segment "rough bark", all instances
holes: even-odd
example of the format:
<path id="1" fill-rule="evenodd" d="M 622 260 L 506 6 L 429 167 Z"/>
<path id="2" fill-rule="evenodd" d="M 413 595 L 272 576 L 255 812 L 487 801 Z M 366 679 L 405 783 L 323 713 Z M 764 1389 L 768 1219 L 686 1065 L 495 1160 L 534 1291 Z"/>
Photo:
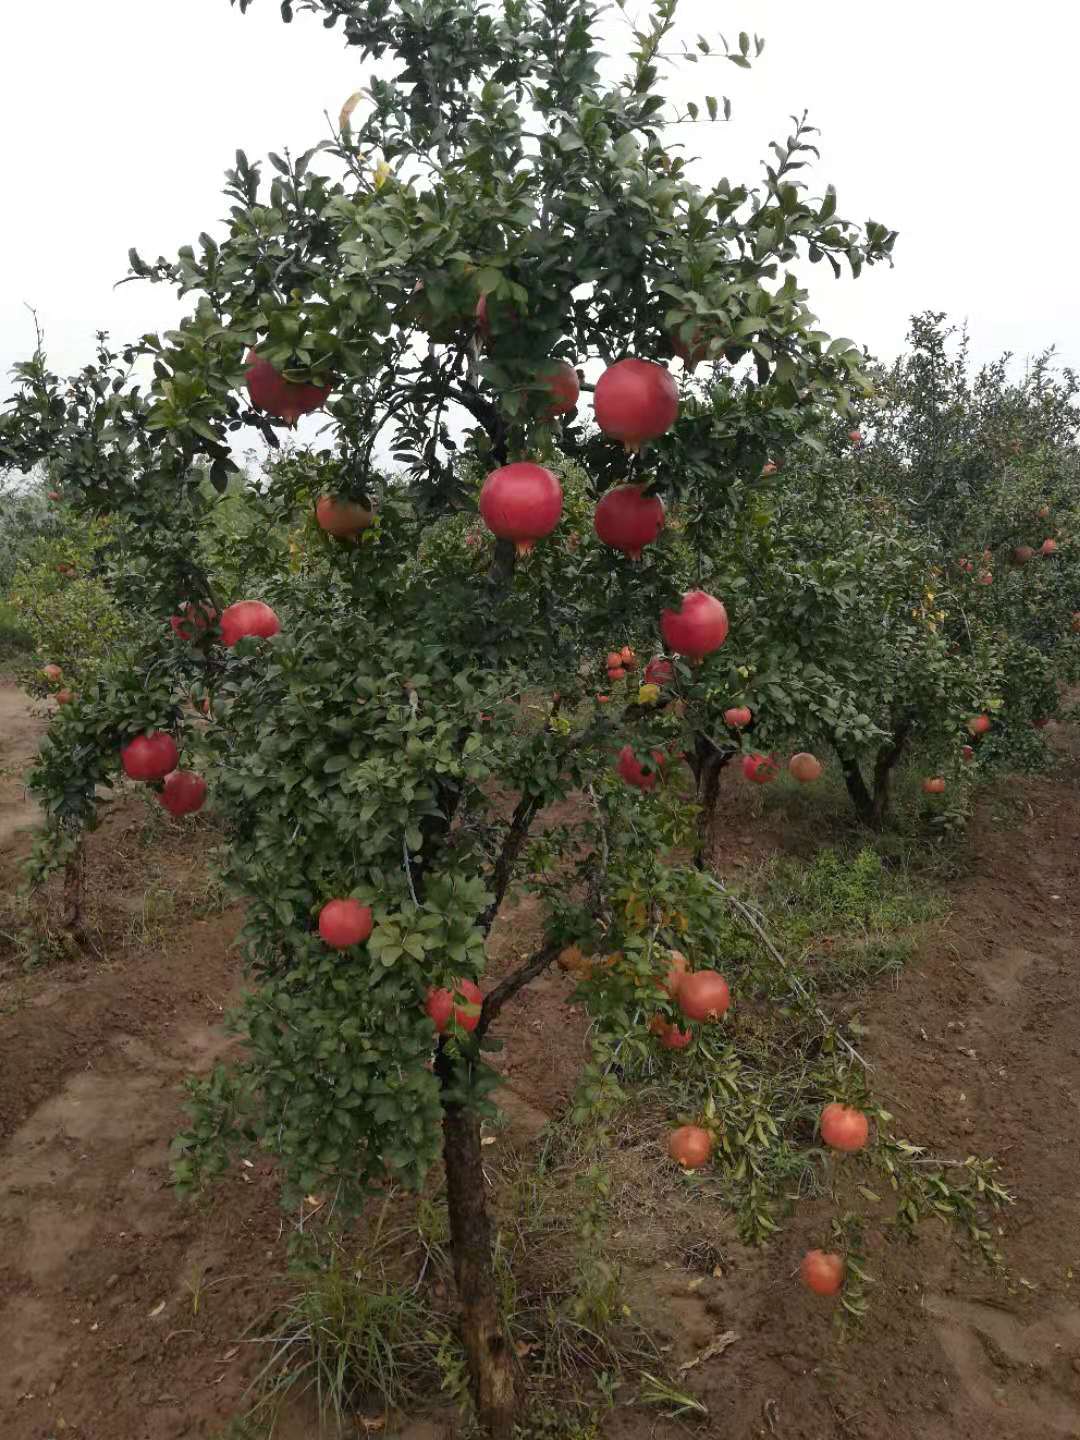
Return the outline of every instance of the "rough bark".
<path id="1" fill-rule="evenodd" d="M 85 888 L 85 847 L 81 842 L 67 862 L 64 871 L 62 924 L 78 942 L 82 942 L 84 935 L 82 920 L 82 913 Z"/>
<path id="2" fill-rule="evenodd" d="M 467 1358 L 479 1425 L 492 1440 L 512 1440 L 516 1414 L 517 1370 L 499 1307 L 492 1257 L 491 1228 L 487 1210 L 478 1114 L 453 1102 L 444 1105 L 444 1149 L 451 1242 L 460 1312 L 461 1334 Z M 440 1074 L 445 1087 L 449 1078 L 449 1061 L 440 1056 Z"/>
<path id="3" fill-rule="evenodd" d="M 694 864 L 700 869 L 712 858 L 717 847 L 718 809 L 720 780 L 723 769 L 732 757 L 733 752 L 720 750 L 710 738 L 700 733 L 695 736 L 695 747 L 691 763 L 696 783 L 697 802 L 700 807 L 698 826 L 698 841 Z"/>
<path id="4" fill-rule="evenodd" d="M 856 761 L 840 753 L 846 786 L 859 819 L 872 828 L 881 829 L 887 816 L 891 797 L 891 781 L 894 770 L 904 751 L 912 729 L 912 719 L 906 718 L 898 722 L 890 742 L 879 750 L 874 762 L 872 781 L 868 786 Z"/>

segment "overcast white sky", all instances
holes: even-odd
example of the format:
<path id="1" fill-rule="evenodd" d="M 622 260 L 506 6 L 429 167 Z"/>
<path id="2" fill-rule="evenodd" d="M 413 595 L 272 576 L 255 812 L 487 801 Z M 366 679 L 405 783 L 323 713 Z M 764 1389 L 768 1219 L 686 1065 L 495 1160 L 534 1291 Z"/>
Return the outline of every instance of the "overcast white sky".
<path id="1" fill-rule="evenodd" d="M 875 269 L 857 283 L 835 283 L 814 269 L 812 296 L 826 327 L 889 357 L 899 348 L 909 312 L 934 306 L 970 322 L 976 355 L 985 359 L 1008 347 L 1023 356 L 1054 342 L 1066 362 L 1080 367 L 1080 310 L 1075 259 L 1080 204 L 1073 138 L 1080 9 L 1073 0 L 909 0 L 900 4 L 797 4 L 792 0 L 682 0 L 686 34 L 758 30 L 768 45 L 750 73 L 720 63 L 687 69 L 679 94 L 729 93 L 735 105 L 732 124 L 680 132 L 710 172 L 753 180 L 769 139 L 786 133 L 788 114 L 805 107 L 822 130 L 822 160 L 811 185 L 837 184 L 841 214 L 878 219 L 900 230 L 895 270 Z M 0 5 L 0 132 L 5 138 L 0 237 L 0 373 L 32 349 L 33 330 L 24 302 L 39 309 L 53 363 L 62 373 L 87 359 L 96 327 L 124 340 L 173 322 L 178 312 L 166 291 L 135 282 L 115 291 L 132 244 L 146 257 L 172 254 L 223 214 L 220 179 L 238 146 L 254 157 L 271 148 L 301 150 L 325 134 L 324 109 L 335 115 L 345 97 L 366 82 L 368 67 L 310 15 L 282 26 L 276 0 L 258 0 L 245 18 L 221 0 L 5 0 Z M 612 21 L 613 41 L 627 33 Z"/>

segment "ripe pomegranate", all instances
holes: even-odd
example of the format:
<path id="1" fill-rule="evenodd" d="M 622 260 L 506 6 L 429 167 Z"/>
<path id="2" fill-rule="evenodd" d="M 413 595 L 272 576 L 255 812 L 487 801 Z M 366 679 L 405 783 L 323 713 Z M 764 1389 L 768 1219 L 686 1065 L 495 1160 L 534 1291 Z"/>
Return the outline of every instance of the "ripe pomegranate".
<path id="1" fill-rule="evenodd" d="M 709 356 L 709 345 L 700 329 L 694 331 L 689 344 L 683 340 L 677 331 L 669 335 L 672 350 L 676 357 L 682 360 L 687 371 L 692 373 L 699 364 Z"/>
<path id="2" fill-rule="evenodd" d="M 61 562 L 56 565 L 57 572 L 63 576 L 68 577 L 73 577 L 76 573 L 76 569 L 74 565 L 68 562 Z"/>
<path id="3" fill-rule="evenodd" d="M 617 681 L 625 678 L 627 673 L 626 668 L 621 665 L 609 667 L 606 672 L 610 681 Z"/>
<path id="4" fill-rule="evenodd" d="M 865 1114 L 858 1109 L 835 1102 L 824 1106 L 820 1118 L 820 1130 L 823 1141 L 831 1148 L 845 1152 L 854 1152 L 866 1147 L 869 1131 L 869 1123 Z"/>
<path id="5" fill-rule="evenodd" d="M 801 752 L 792 756 L 789 762 L 789 770 L 794 779 L 800 783 L 810 783 L 817 780 L 823 772 L 823 767 L 820 761 L 810 753 Z"/>
<path id="6" fill-rule="evenodd" d="M 667 1147 L 669 1156 L 685 1169 L 696 1169 L 706 1164 L 711 1156 L 713 1148 L 713 1141 L 710 1133 L 698 1126 L 686 1125 L 675 1130 L 668 1136 Z"/>
<path id="7" fill-rule="evenodd" d="M 53 490 L 47 491 L 47 498 L 50 503 L 59 503 L 62 499 L 61 491 Z"/>
<path id="8" fill-rule="evenodd" d="M 657 1035 L 661 1047 L 672 1050 L 680 1050 L 686 1048 L 692 1043 L 693 1033 L 689 1030 L 682 1030 L 677 1025 L 665 1021 L 663 1017 L 657 1016 L 649 1027 Z"/>
<path id="9" fill-rule="evenodd" d="M 359 502 L 322 495 L 316 503 L 316 520 L 321 529 L 338 538 L 351 539 L 370 527 L 374 519 L 373 511 L 365 505 Z"/>
<path id="10" fill-rule="evenodd" d="M 657 656 L 650 660 L 645 667 L 643 677 L 646 683 L 663 686 L 674 678 L 674 668 L 672 662 L 661 656 Z"/>
<path id="11" fill-rule="evenodd" d="M 1014 548 L 1012 555 L 1013 564 L 1017 566 L 1022 566 L 1030 562 L 1035 553 L 1031 546 L 1023 545 Z"/>
<path id="12" fill-rule="evenodd" d="M 733 707 L 724 711 L 723 717 L 726 724 L 733 729 L 743 729 L 752 722 L 752 711 L 746 707 Z"/>
<path id="13" fill-rule="evenodd" d="M 55 698 L 58 705 L 66 705 L 72 703 L 75 698 L 75 693 L 66 687 L 56 692 Z"/>
<path id="14" fill-rule="evenodd" d="M 42 667 L 42 674 L 47 681 L 53 684 L 58 683 L 62 677 L 62 670 L 60 666 L 54 663 L 50 663 Z"/>
<path id="15" fill-rule="evenodd" d="M 279 633 L 281 628 L 278 618 L 269 606 L 259 601 L 241 601 L 227 607 L 221 617 L 221 641 L 227 647 L 234 647 L 240 639 L 251 636 L 268 638 Z"/>
<path id="16" fill-rule="evenodd" d="M 992 573 L 983 571 L 979 574 L 977 582 L 978 583 L 985 586 L 992 584 L 993 578 Z"/>
<path id="17" fill-rule="evenodd" d="M 163 788 L 158 797 L 163 807 L 173 815 L 177 817 L 196 812 L 202 808 L 207 794 L 207 783 L 202 777 L 192 771 L 176 770 L 166 776 Z"/>
<path id="18" fill-rule="evenodd" d="M 745 778 L 755 783 L 764 784 L 770 783 L 777 778 L 780 768 L 777 758 L 773 755 L 767 756 L 756 752 L 747 755 L 743 758 L 742 765 L 743 774 Z"/>
<path id="19" fill-rule="evenodd" d="M 661 750 L 652 750 L 653 769 L 646 771 L 635 758 L 633 747 L 627 744 L 620 751 L 616 768 L 619 775 L 628 784 L 644 791 L 650 791 L 654 789 L 660 776 L 666 758 Z"/>
<path id="20" fill-rule="evenodd" d="M 670 950 L 668 958 L 668 968 L 664 979 L 657 982 L 660 988 L 673 998 L 677 995 L 679 989 L 689 970 L 688 962 L 685 955 L 677 950 Z"/>
<path id="21" fill-rule="evenodd" d="M 120 750 L 122 767 L 129 778 L 139 781 L 154 781 L 162 779 L 176 768 L 179 756 L 176 744 L 172 736 L 163 731 L 153 731 L 148 734 L 139 734 Z"/>
<path id="22" fill-rule="evenodd" d="M 1072 632 L 1075 633 L 1080 634 L 1080 611 L 1075 611 L 1072 615 L 1070 625 Z"/>
<path id="23" fill-rule="evenodd" d="M 607 653 L 605 664 L 608 669 L 617 668 L 623 664 L 621 651 L 612 651 Z"/>
<path id="24" fill-rule="evenodd" d="M 474 315 L 475 328 L 485 342 L 489 342 L 494 332 L 500 331 L 504 333 L 518 328 L 521 323 L 521 316 L 514 306 L 503 300 L 489 300 L 488 295 L 482 295 L 476 305 Z"/>
<path id="25" fill-rule="evenodd" d="M 320 910 L 318 918 L 318 929 L 321 939 L 329 946 L 336 949 L 344 949 L 365 942 L 373 930 L 373 918 L 371 909 L 352 898 L 341 898 L 327 901 Z"/>
<path id="26" fill-rule="evenodd" d="M 946 786 L 945 778 L 939 777 L 928 777 L 922 781 L 922 789 L 924 793 L 933 795 L 944 793 Z"/>
<path id="27" fill-rule="evenodd" d="M 1043 542 L 1040 548 L 1041 553 L 1045 556 L 1049 556 L 1055 554 L 1058 548 L 1057 543 L 1053 538 L 1046 538 Z"/>
<path id="28" fill-rule="evenodd" d="M 684 593 L 679 611 L 664 609 L 661 614 L 660 627 L 663 638 L 669 649 L 697 662 L 722 646 L 727 638 L 730 625 L 724 604 L 700 589 Z"/>
<path id="29" fill-rule="evenodd" d="M 560 482 L 550 470 L 531 462 L 517 462 L 492 471 L 485 479 L 479 498 L 479 513 L 490 531 L 498 537 L 514 541 L 517 553 L 522 556 L 532 549 L 535 541 L 550 534 L 558 523 L 562 512 L 563 494 Z"/>
<path id="30" fill-rule="evenodd" d="M 857 429 L 853 429 L 848 434 L 848 438 L 851 444 L 857 448 L 861 446 L 863 442 L 863 437 L 861 431 Z"/>
<path id="31" fill-rule="evenodd" d="M 965 763 L 969 763 L 973 761 L 975 754 L 974 749 L 969 745 L 965 744 L 961 749 L 961 758 Z"/>
<path id="32" fill-rule="evenodd" d="M 316 411 L 324 405 L 332 390 L 332 384 L 322 385 L 290 382 L 269 362 L 259 358 L 254 350 L 248 353 L 245 378 L 252 405 L 294 426 L 300 416 Z"/>
<path id="33" fill-rule="evenodd" d="M 730 1002 L 730 993 L 728 985 L 723 976 L 713 970 L 700 970 L 687 975 L 680 982 L 676 998 L 680 1009 L 688 1019 L 702 1021 L 719 1019 L 728 1009 Z"/>
<path id="34" fill-rule="evenodd" d="M 979 736 L 986 733 L 990 730 L 992 722 L 989 716 L 985 714 L 981 714 L 970 718 L 967 722 L 967 727 L 970 733 L 975 736 Z"/>
<path id="35" fill-rule="evenodd" d="M 674 380 L 665 368 L 652 362 L 629 358 L 617 362 L 604 371 L 597 383 L 594 395 L 594 408 L 597 424 L 603 433 L 623 442 L 628 450 L 635 451 L 645 442 L 663 435 L 676 421 L 679 409 L 678 391 Z"/>
<path id="36" fill-rule="evenodd" d="M 545 423 L 560 415 L 574 410 L 578 403 L 580 392 L 580 382 L 576 369 L 566 361 L 552 361 L 537 373 L 537 384 L 543 387 L 544 396 L 538 418 Z"/>
<path id="37" fill-rule="evenodd" d="M 974 562 L 966 557 L 961 557 L 957 562 L 958 568 L 967 573 L 972 573 L 974 569 Z"/>
<path id="38" fill-rule="evenodd" d="M 801 1263 L 800 1271 L 803 1284 L 814 1293 L 823 1296 L 831 1296 L 839 1293 L 844 1281 L 845 1265 L 843 1258 L 839 1254 L 815 1249 L 807 1252 Z"/>
<path id="39" fill-rule="evenodd" d="M 620 653 L 620 660 L 627 670 L 631 670 L 636 669 L 637 665 L 636 655 L 632 648 L 628 645 L 623 647 Z"/>
<path id="40" fill-rule="evenodd" d="M 479 1023 L 484 996 L 478 985 L 470 979 L 459 979 L 451 983 L 454 989 L 434 988 L 428 990 L 425 1009 L 438 1034 L 444 1034 L 450 1026 L 452 1016 L 455 1023 L 468 1032 L 474 1031 Z"/>
<path id="41" fill-rule="evenodd" d="M 664 504 L 658 496 L 646 497 L 643 493 L 643 486 L 627 484 L 614 487 L 604 493 L 594 511 L 594 529 L 598 537 L 606 546 L 622 550 L 632 561 L 640 560 L 643 547 L 655 541 L 664 525 Z"/>
<path id="42" fill-rule="evenodd" d="M 596 698 L 597 704 L 606 704 L 610 702 L 610 696 L 606 694 L 597 694 Z"/>
<path id="43" fill-rule="evenodd" d="M 1042 504 L 1038 509 L 1036 513 L 1038 518 L 1044 520 L 1049 518 L 1051 511 L 1050 506 L 1046 504 Z"/>
<path id="44" fill-rule="evenodd" d="M 175 635 L 184 642 L 190 642 L 197 638 L 198 634 L 207 630 L 217 620 L 217 613 L 214 607 L 205 601 L 197 605 L 189 603 L 182 604 L 180 613 L 170 617 L 169 624 Z"/>

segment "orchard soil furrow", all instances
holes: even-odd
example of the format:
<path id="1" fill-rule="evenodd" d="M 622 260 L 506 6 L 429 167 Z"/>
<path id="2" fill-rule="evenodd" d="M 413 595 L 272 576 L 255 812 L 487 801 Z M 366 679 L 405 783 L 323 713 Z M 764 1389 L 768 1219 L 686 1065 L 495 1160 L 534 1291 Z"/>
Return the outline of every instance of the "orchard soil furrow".
<path id="1" fill-rule="evenodd" d="M 795 1274 L 802 1249 L 822 1242 L 828 1212 L 817 1201 L 801 1209 L 764 1253 L 725 1244 L 726 1261 L 703 1279 L 654 1258 L 626 1278 L 635 1303 L 677 1366 L 727 1330 L 739 1337 L 721 1354 L 684 1372 L 681 1384 L 710 1410 L 690 1431 L 735 1440 L 1048 1440 L 1080 1436 L 1080 772 L 1075 738 L 1060 732 L 1061 769 L 987 794 L 972 829 L 970 863 L 950 888 L 951 912 L 895 983 L 860 998 L 859 1015 L 878 1093 L 907 1137 L 941 1156 L 995 1155 L 1016 1198 L 995 1237 L 1010 1267 L 1002 1280 L 931 1225 L 914 1246 L 870 1227 L 868 1266 L 876 1281 L 863 1331 L 846 1340 L 832 1330 L 830 1306 L 800 1289 Z M 207 827 L 148 826 L 143 802 L 123 798 L 90 841 L 88 880 L 89 948 L 27 970 L 6 918 L 0 925 L 0 1436 L 5 1440 L 156 1440 L 216 1436 L 237 1412 L 259 1356 L 249 1337 L 283 1289 L 283 1223 L 272 1166 L 241 1167 L 200 1203 L 180 1204 L 168 1184 L 168 1144 L 182 1121 L 182 1080 L 230 1052 L 221 1018 L 241 991 L 237 911 L 214 903 L 204 875 L 216 837 Z M 568 1005 L 565 980 L 555 973 L 530 990 L 502 1028 L 511 1140 L 527 1140 L 564 1110 L 586 1051 L 585 1018 Z M 0 891 L 9 917 L 31 816 L 19 777 L 43 723 L 17 691 L 0 683 Z M 658 1411 L 609 1417 L 604 1433 L 625 1440 L 689 1433 Z M 523 901 L 501 935 L 495 969 L 526 949 L 537 920 Z M 753 836 L 755 797 L 725 776 L 735 833 Z M 429 1420 L 403 1433 L 436 1440 L 449 1430 Z M 286 1440 L 315 1433 L 301 1416 L 277 1432 Z M 719 863 L 755 858 L 753 843 Z M 731 1235 L 725 1216 L 716 1215 L 716 1237 Z"/>

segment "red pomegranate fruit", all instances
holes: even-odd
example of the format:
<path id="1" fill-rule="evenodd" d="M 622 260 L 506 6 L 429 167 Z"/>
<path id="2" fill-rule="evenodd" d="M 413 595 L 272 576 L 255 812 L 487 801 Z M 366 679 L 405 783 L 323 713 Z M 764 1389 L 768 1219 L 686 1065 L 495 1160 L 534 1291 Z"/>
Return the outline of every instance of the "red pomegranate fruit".
<path id="1" fill-rule="evenodd" d="M 60 666 L 54 663 L 49 663 L 42 667 L 42 675 L 50 684 L 56 684 L 61 680 L 63 672 Z"/>
<path id="2" fill-rule="evenodd" d="M 161 780 L 176 768 L 179 756 L 176 744 L 172 736 L 163 731 L 153 731 L 148 734 L 138 735 L 120 750 L 122 768 L 128 777 L 134 780 L 146 782 Z"/>
<path id="3" fill-rule="evenodd" d="M 72 703 L 75 698 L 75 693 L 67 688 L 62 688 L 56 692 L 55 697 L 57 704 L 62 706 Z"/>
<path id="4" fill-rule="evenodd" d="M 658 496 L 645 497 L 642 486 L 626 484 L 614 487 L 601 496 L 594 513 L 594 529 L 599 539 L 607 546 L 621 550 L 633 561 L 639 560 L 644 546 L 654 542 L 664 525 L 664 504 Z"/>
<path id="5" fill-rule="evenodd" d="M 803 1284 L 814 1293 L 823 1296 L 837 1295 L 842 1287 L 845 1273 L 845 1265 L 843 1259 L 839 1254 L 815 1249 L 807 1252 L 801 1263 L 800 1271 Z"/>
<path id="6" fill-rule="evenodd" d="M 428 991 L 425 1009 L 438 1034 L 444 1034 L 450 1026 L 451 1018 L 463 1029 L 469 1032 L 474 1031 L 479 1023 L 483 997 L 482 992 L 477 984 L 469 979 L 460 979 L 453 982 L 453 989 L 443 988 L 433 988 Z"/>
<path id="7" fill-rule="evenodd" d="M 742 770 L 745 778 L 757 784 L 768 784 L 775 780 L 779 773 L 780 766 L 776 757 L 755 752 L 745 756 L 742 761 Z"/>
<path id="8" fill-rule="evenodd" d="M 207 782 L 195 772 L 176 770 L 166 776 L 163 788 L 158 797 L 162 806 L 174 816 L 178 817 L 197 812 L 204 804 L 207 793 Z"/>
<path id="9" fill-rule="evenodd" d="M 869 1122 L 865 1114 L 856 1108 L 836 1102 L 824 1106 L 819 1123 L 822 1140 L 831 1148 L 851 1154 L 865 1147 L 869 1133 Z"/>
<path id="10" fill-rule="evenodd" d="M 323 406 L 331 393 L 332 383 L 324 386 L 289 381 L 269 362 L 258 357 L 254 350 L 248 354 L 245 378 L 251 403 L 257 408 L 294 426 L 302 415 L 314 412 Z"/>
<path id="11" fill-rule="evenodd" d="M 936 795 L 944 793 L 946 787 L 946 783 L 944 777 L 926 777 L 922 783 L 922 787 L 923 792 L 929 795 Z"/>
<path id="12" fill-rule="evenodd" d="M 542 368 L 537 375 L 537 384 L 542 387 L 542 397 L 540 401 L 539 420 L 546 422 L 575 409 L 578 403 L 580 392 L 580 382 L 576 369 L 567 361 L 554 361 Z"/>
<path id="13" fill-rule="evenodd" d="M 974 760 L 975 752 L 972 746 L 965 744 L 961 749 L 961 758 L 966 763 L 970 763 Z"/>
<path id="14" fill-rule="evenodd" d="M 794 779 L 800 783 L 811 783 L 819 779 L 824 770 L 820 761 L 813 755 L 807 752 L 801 752 L 792 756 L 789 762 L 789 770 Z"/>
<path id="15" fill-rule="evenodd" d="M 281 628 L 279 620 L 274 611 L 265 603 L 258 601 L 241 601 L 227 607 L 221 616 L 221 641 L 227 647 L 234 647 L 243 637 L 253 637 L 269 638 L 279 633 Z"/>
<path id="16" fill-rule="evenodd" d="M 1056 553 L 1058 548 L 1057 543 L 1053 538 L 1048 538 L 1043 541 L 1040 550 L 1043 556 L 1050 556 Z"/>
<path id="17" fill-rule="evenodd" d="M 321 529 L 336 538 L 351 539 L 370 527 L 374 519 L 373 511 L 365 505 L 359 502 L 324 495 L 319 497 L 316 506 L 316 521 Z"/>
<path id="18" fill-rule="evenodd" d="M 723 603 L 700 589 L 684 593 L 679 611 L 664 609 L 661 615 L 660 627 L 665 644 L 673 651 L 695 662 L 718 649 L 725 643 L 729 629 L 728 616 Z"/>
<path id="19" fill-rule="evenodd" d="M 368 940 L 373 928 L 373 918 L 371 909 L 352 898 L 340 898 L 327 901 L 320 910 L 318 920 L 318 930 L 321 938 L 330 948 L 345 949 Z"/>
<path id="20" fill-rule="evenodd" d="M 697 1169 L 707 1163 L 713 1151 L 713 1141 L 709 1132 L 698 1126 L 687 1125 L 678 1128 L 669 1135 L 667 1145 L 668 1155 L 685 1169 Z"/>
<path id="21" fill-rule="evenodd" d="M 1035 553 L 1031 546 L 1022 545 L 1014 548 L 1012 555 L 1012 560 L 1015 566 L 1019 567 L 1025 565 L 1030 562 Z"/>
<path id="22" fill-rule="evenodd" d="M 206 631 L 217 619 L 216 609 L 209 603 L 203 602 L 198 604 L 186 603 L 182 605 L 180 613 L 170 617 L 169 624 L 175 635 L 183 641 L 190 642 Z"/>
<path id="23" fill-rule="evenodd" d="M 989 731 L 992 723 L 990 717 L 985 714 L 980 714 L 969 719 L 967 723 L 967 727 L 970 733 L 975 736 L 981 736 Z"/>
<path id="24" fill-rule="evenodd" d="M 730 992 L 727 982 L 719 973 L 711 970 L 700 970 L 686 975 L 681 981 L 675 998 L 680 1009 L 686 1018 L 697 1021 L 717 1020 L 723 1016 L 730 1004 Z"/>
<path id="25" fill-rule="evenodd" d="M 479 496 L 479 512 L 489 530 L 499 538 L 513 541 L 519 556 L 528 553 L 536 541 L 550 534 L 558 523 L 562 513 L 563 493 L 559 480 L 549 469 L 530 462 L 517 462 L 492 471 L 485 479 Z"/>
<path id="26" fill-rule="evenodd" d="M 636 759 L 632 746 L 626 744 L 620 752 L 616 768 L 619 775 L 628 784 L 644 791 L 650 791 L 654 789 L 660 776 L 666 758 L 661 750 L 651 751 L 655 767 L 646 771 Z"/>
<path id="27" fill-rule="evenodd" d="M 738 730 L 747 727 L 752 721 L 752 711 L 747 707 L 732 707 L 724 711 L 723 719 L 730 728 Z"/>
<path id="28" fill-rule="evenodd" d="M 623 442 L 628 450 L 635 451 L 644 443 L 663 435 L 676 421 L 679 409 L 678 388 L 667 369 L 652 362 L 629 358 L 617 362 L 604 371 L 597 383 L 594 395 L 594 411 L 598 426 L 606 435 Z"/>
<path id="29" fill-rule="evenodd" d="M 674 668 L 672 662 L 661 656 L 656 656 L 646 664 L 643 674 L 644 681 L 650 684 L 663 685 L 671 682 L 674 676 Z"/>

